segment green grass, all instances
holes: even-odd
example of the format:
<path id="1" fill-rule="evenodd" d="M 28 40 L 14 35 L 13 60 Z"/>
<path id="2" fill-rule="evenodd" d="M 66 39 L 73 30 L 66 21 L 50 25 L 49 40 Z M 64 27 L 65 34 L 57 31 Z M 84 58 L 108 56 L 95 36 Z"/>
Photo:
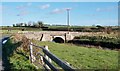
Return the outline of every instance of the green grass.
<path id="1" fill-rule="evenodd" d="M 12 69 L 24 69 L 31 70 L 35 70 L 35 67 L 31 64 L 29 59 L 20 54 L 15 53 L 14 55 L 10 57 L 11 70 Z"/>
<path id="2" fill-rule="evenodd" d="M 10 34 L 19 33 L 17 32 L 21 30 L 12 30 L 10 31 L 6 30 L 2 30 L 2 33 L 5 34 Z"/>
<path id="3" fill-rule="evenodd" d="M 94 26 L 69 26 L 70 29 L 71 28 L 97 28 Z M 68 26 L 67 25 L 65 26 L 48 26 L 48 27 L 53 29 L 56 28 L 67 28 Z"/>
<path id="4" fill-rule="evenodd" d="M 0 27 L 1 29 L 0 30 L 22 30 L 23 29 L 28 31 L 31 30 L 41 30 L 41 28 L 28 27 L 11 27 L 13 26 L 7 27 L 8 26 L 4 27 Z"/>
<path id="5" fill-rule="evenodd" d="M 2 53 L 3 57 L 1 58 L 3 58 L 4 66 L 6 69 L 15 70 L 13 69 L 17 70 L 15 69 L 19 70 L 23 70 L 26 69 L 32 71 L 36 70 L 35 66 L 32 64 L 31 63 L 29 59 L 29 56 L 26 55 L 22 52 L 19 50 L 19 51 L 17 50 L 21 48 L 19 47 L 21 44 L 21 42 L 13 42 L 12 38 L 11 40 L 10 38 L 2 47 L 3 52 L 2 50 L 3 54 Z"/>
<path id="6" fill-rule="evenodd" d="M 116 69 L 118 66 L 118 51 L 111 50 L 107 50 L 92 48 L 86 48 L 81 46 L 77 46 L 70 44 L 62 44 L 50 42 L 45 42 L 33 41 L 33 43 L 37 43 L 35 44 L 42 46 L 46 45 L 49 46 L 49 50 L 53 53 L 58 57 L 61 59 L 70 63 L 72 67 L 79 69 Z"/>

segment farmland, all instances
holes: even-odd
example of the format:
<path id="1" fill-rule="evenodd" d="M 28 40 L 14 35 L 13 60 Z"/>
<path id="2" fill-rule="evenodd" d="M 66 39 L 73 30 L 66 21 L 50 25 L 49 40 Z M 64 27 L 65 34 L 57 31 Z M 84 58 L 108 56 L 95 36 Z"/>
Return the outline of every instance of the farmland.
<path id="1" fill-rule="evenodd" d="M 49 46 L 49 50 L 61 59 L 70 63 L 71 65 L 72 66 L 78 69 L 116 69 L 118 66 L 118 51 L 110 50 L 105 50 L 93 48 L 86 48 L 82 46 L 78 46 L 71 44 L 62 44 L 50 42 L 43 42 L 33 41 L 33 43 L 38 43 L 36 44 L 42 46 L 46 45 Z"/>
<path id="2" fill-rule="evenodd" d="M 47 26 L 49 25 L 46 26 L 46 25 L 42 27 L 37 27 L 29 26 L 25 27 L 25 26 L 18 27 L 4 26 L 0 27 L 1 28 L 3 29 L 1 30 L 19 30 L 32 31 L 42 31 L 40 30 L 45 31 L 43 30 L 52 31 L 67 31 L 68 30 L 68 26 L 66 25 L 61 26 L 63 25 L 55 25 L 49 26 L 51 25 Z M 82 32 L 102 32 L 100 31 L 105 32 L 109 32 L 109 31 L 113 32 L 117 32 L 119 27 L 117 26 L 102 26 L 96 25 L 98 26 L 69 26 L 69 31 L 73 31 Z"/>
<path id="3" fill-rule="evenodd" d="M 78 42 L 79 46 L 73 43 L 62 43 L 48 42 L 47 41 L 43 42 L 44 41 L 30 40 L 35 44 L 41 46 L 47 45 L 48 46 L 50 51 L 57 56 L 57 57 L 66 62 L 69 62 L 71 66 L 75 68 L 76 69 L 118 69 L 118 56 L 119 51 L 106 49 L 97 49 L 93 47 L 94 48 L 87 48 L 79 43 Z M 117 30 L 110 31 L 110 33 L 104 32 L 95 32 L 95 30 L 91 32 L 89 31 L 82 31 L 80 36 L 76 36 L 74 39 L 78 40 L 84 43 L 85 42 L 87 41 L 89 43 L 98 43 L 96 44 L 103 42 L 107 45 L 108 43 L 114 47 L 113 44 L 118 45 L 119 45 L 119 38 Z M 13 69 L 30 69 L 35 70 L 34 66 L 30 64 L 30 63 L 28 55 L 26 57 L 26 52 L 22 50 L 22 51 L 19 52 L 15 49 L 11 55 L 7 57 L 11 58 L 10 59 L 10 66 Z M 34 28 L 29 28 L 25 29 L 26 28 L 24 27 L 9 27 L 13 29 L 9 30 L 7 27 L 3 27 L 4 29 L 0 32 L 4 35 L 3 36 L 7 34 L 8 35 L 14 34 L 18 33 L 18 31 L 36 31 L 44 31 L 44 29 Z M 20 48 L 13 45 L 14 44 L 18 42 L 11 43 L 12 40 L 13 42 L 13 39 L 10 39 L 5 46 L 2 46 L 6 49 L 4 51 L 11 48 L 9 48 L 10 45 L 13 49 L 14 47 L 19 49 Z M 60 30 L 61 27 L 57 27 L 51 26 L 53 27 L 48 27 L 53 29 L 55 28 Z M 79 29 L 81 27 L 72 27 L 70 28 L 75 28 Z M 92 28 L 90 27 L 83 27 L 86 28 Z M 56 66 L 57 66 L 54 62 L 53 64 Z M 107 46 L 108 48 L 112 46 Z M 67 28 L 66 26 L 66 28 L 64 27 L 66 30 Z M 24 28 L 24 30 L 22 30 L 23 28 Z M 81 31 L 76 31 L 79 32 Z M 89 44 L 84 44 L 87 45 Z M 22 40 L 21 42 L 23 42 Z M 68 42 L 70 42 L 69 40 Z M 96 45 L 98 46 L 100 45 Z M 119 48 L 118 46 L 117 48 Z"/>

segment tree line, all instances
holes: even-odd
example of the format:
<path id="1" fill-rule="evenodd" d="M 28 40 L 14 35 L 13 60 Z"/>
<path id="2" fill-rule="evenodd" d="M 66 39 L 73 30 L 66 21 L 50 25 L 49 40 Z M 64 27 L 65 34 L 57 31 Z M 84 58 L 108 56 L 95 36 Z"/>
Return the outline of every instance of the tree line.
<path id="1" fill-rule="evenodd" d="M 50 24 L 44 24 L 42 21 L 32 22 L 31 21 L 27 23 L 16 23 L 16 24 L 13 24 L 13 27 L 32 27 L 32 28 L 42 28 L 42 30 L 49 30 L 49 31 L 51 30 L 51 31 L 67 31 L 69 29 L 66 27 L 67 25 L 50 25 Z M 76 26 L 70 26 L 70 31 L 80 31 L 80 32 L 84 32 L 85 31 L 85 32 L 107 32 L 108 34 L 110 34 L 110 32 L 115 31 L 115 30 L 118 30 L 118 28 L 114 28 L 113 30 L 112 26 L 101 26 L 101 25 L 97 25 L 92 27 L 76 27 Z M 57 27 L 57 26 L 62 26 L 62 27 Z M 54 26 L 54 27 L 50 27 L 50 26 Z M 56 26 L 56 27 L 55 26 Z"/>
<path id="2" fill-rule="evenodd" d="M 39 22 L 33 22 L 23 23 L 19 23 L 13 24 L 13 27 L 30 27 L 39 28 L 44 27 L 44 23 L 41 21 L 37 21 Z"/>

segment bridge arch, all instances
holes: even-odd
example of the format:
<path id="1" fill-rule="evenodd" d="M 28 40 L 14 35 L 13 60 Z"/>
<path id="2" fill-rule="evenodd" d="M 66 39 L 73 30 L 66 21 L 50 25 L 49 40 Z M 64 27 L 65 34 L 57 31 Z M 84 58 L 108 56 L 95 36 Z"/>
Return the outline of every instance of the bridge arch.
<path id="1" fill-rule="evenodd" d="M 59 37 L 55 37 L 55 39 L 54 37 L 52 41 L 56 42 L 57 43 L 64 43 L 65 41 L 63 38 Z"/>

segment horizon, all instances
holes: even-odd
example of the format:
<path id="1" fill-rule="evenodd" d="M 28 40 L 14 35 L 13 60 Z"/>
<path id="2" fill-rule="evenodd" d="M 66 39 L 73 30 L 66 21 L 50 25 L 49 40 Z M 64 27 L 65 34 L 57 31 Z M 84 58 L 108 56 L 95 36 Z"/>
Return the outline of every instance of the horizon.
<path id="1" fill-rule="evenodd" d="M 67 23 L 66 18 L 67 14 L 65 8 L 71 8 L 70 13 L 70 25 L 74 26 L 90 26 L 94 25 L 109 26 L 118 26 L 118 11 L 119 5 L 118 7 L 118 2 L 18 2 L 5 2 L 1 4 L 0 12 L 2 12 L 2 19 L 1 17 L 2 24 L 0 24 L 0 26 L 12 26 L 13 24 L 20 23 L 27 23 L 31 21 L 34 22 L 41 21 L 45 24 L 56 25 L 66 25 Z M 10 23 L 12 24 L 9 24 Z"/>

